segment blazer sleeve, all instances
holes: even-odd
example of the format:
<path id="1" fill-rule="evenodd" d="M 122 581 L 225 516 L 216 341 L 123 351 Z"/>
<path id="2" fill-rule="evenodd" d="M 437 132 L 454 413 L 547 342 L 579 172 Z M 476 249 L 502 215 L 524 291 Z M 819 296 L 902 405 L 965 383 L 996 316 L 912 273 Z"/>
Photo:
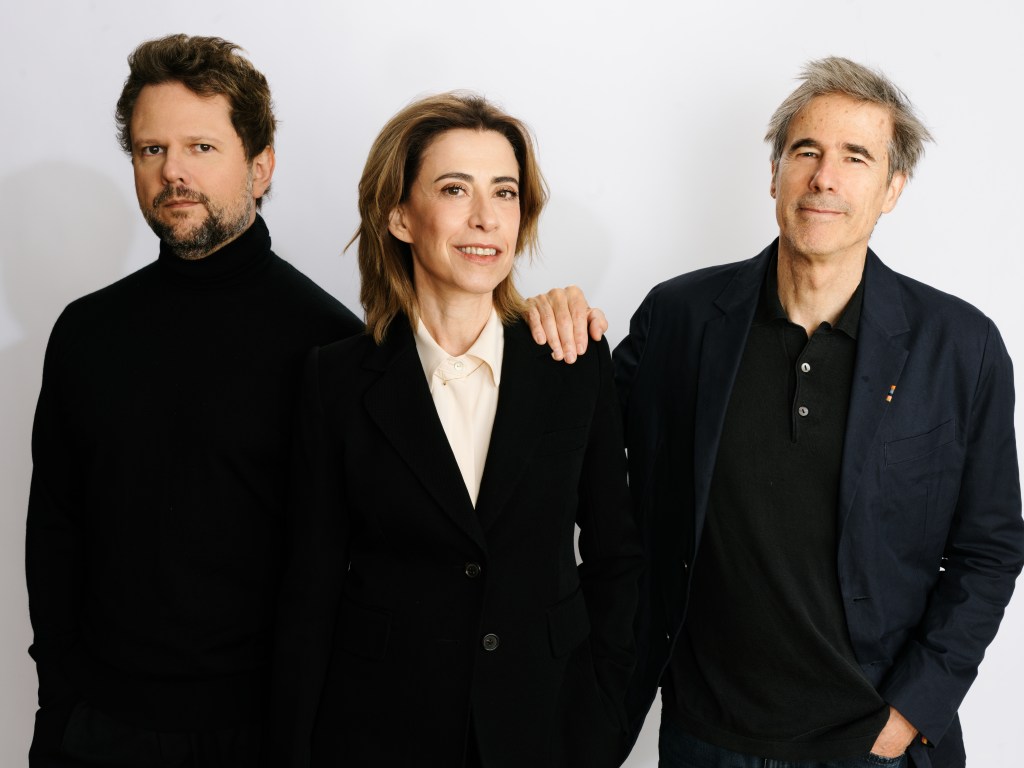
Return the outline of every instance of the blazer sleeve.
<path id="1" fill-rule="evenodd" d="M 594 351 L 599 358 L 599 389 L 579 484 L 580 503 L 577 519 L 580 528 L 579 547 L 582 562 L 578 570 L 591 624 L 591 643 L 598 682 L 615 707 L 620 723 L 624 728 L 624 699 L 627 686 L 634 669 L 636 648 L 632 625 L 637 606 L 637 581 L 643 562 L 628 491 L 620 411 L 615 393 L 609 349 L 606 341 L 602 341 Z"/>
<path id="2" fill-rule="evenodd" d="M 634 633 L 637 645 L 636 668 L 627 692 L 626 706 L 630 732 L 634 740 L 638 737 L 647 714 L 657 694 L 662 663 L 667 653 L 665 616 L 659 600 L 655 599 L 654 526 L 651 516 L 651 475 L 655 462 L 656 425 L 651 422 L 652 405 L 658 397 L 650 382 L 651 365 L 645 365 L 656 309 L 658 290 L 650 292 L 631 318 L 629 332 L 613 351 L 615 383 L 620 402 L 628 464 L 629 488 L 633 502 L 634 516 L 638 526 L 644 564 L 640 574 L 638 588 L 638 607 L 634 622 Z"/>
<path id="3" fill-rule="evenodd" d="M 932 591 L 922 620 L 880 687 L 880 693 L 932 743 L 938 742 L 952 721 L 976 674 L 985 650 L 994 637 L 1024 561 L 1024 524 L 1021 517 L 1021 494 L 1014 428 L 1014 389 L 1012 363 L 995 326 L 989 321 L 982 362 L 968 422 L 964 425 L 965 461 L 957 502 L 946 545 L 944 570 Z"/>
<path id="4" fill-rule="evenodd" d="M 302 378 L 292 453 L 285 572 L 279 596 L 279 606 L 272 676 L 270 754 L 269 765 L 276 768 L 309 766 L 311 737 L 330 658 L 332 639 L 347 567 L 350 529 L 348 517 L 344 514 L 340 446 L 333 436 L 321 395 L 320 349 L 314 349 L 308 356 Z"/>

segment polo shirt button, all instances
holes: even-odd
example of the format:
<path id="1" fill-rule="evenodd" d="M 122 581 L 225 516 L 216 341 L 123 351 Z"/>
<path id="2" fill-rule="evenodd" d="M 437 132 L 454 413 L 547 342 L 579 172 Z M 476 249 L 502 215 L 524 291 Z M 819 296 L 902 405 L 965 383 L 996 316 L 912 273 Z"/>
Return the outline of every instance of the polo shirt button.
<path id="1" fill-rule="evenodd" d="M 809 410 L 808 408 L 804 406 L 800 406 L 798 409 L 798 413 L 801 417 L 805 417 L 809 414 Z"/>
<path id="2" fill-rule="evenodd" d="M 806 373 L 810 372 L 811 368 L 810 364 L 806 362 L 805 362 L 801 364 L 800 368 L 802 372 Z"/>
<path id="3" fill-rule="evenodd" d="M 477 578 L 480 574 L 482 570 L 480 565 L 474 562 L 470 562 L 465 564 L 464 574 L 471 579 Z"/>
<path id="4" fill-rule="evenodd" d="M 496 634 L 490 633 L 484 636 L 482 640 L 482 645 L 485 651 L 493 651 L 497 649 L 499 645 L 499 638 Z"/>

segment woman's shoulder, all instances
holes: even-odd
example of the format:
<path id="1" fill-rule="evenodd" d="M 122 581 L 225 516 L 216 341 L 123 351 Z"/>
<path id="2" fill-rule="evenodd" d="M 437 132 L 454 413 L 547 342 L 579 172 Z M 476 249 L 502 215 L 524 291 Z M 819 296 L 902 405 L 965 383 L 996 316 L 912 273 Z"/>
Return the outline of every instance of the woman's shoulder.
<path id="1" fill-rule="evenodd" d="M 545 365 L 557 370 L 564 376 L 572 378 L 586 378 L 600 375 L 602 371 L 611 369 L 611 356 L 609 344 L 605 336 L 599 341 L 589 340 L 586 352 L 578 356 L 575 362 L 569 365 L 562 360 L 555 360 L 551 355 L 550 347 L 546 344 L 539 344 L 534 340 L 527 324 L 522 320 L 517 320 L 506 327 L 506 344 L 511 343 L 517 345 L 529 355 L 534 355 L 542 359 Z"/>
<path id="2" fill-rule="evenodd" d="M 379 343 L 367 331 L 314 349 L 312 355 L 321 377 L 353 379 L 359 377 L 359 372 L 365 372 L 374 379 L 381 372 L 398 365 L 408 364 L 404 357 L 410 353 L 415 355 L 415 347 L 408 321 L 401 317 L 395 320 L 388 329 L 384 339 Z"/>

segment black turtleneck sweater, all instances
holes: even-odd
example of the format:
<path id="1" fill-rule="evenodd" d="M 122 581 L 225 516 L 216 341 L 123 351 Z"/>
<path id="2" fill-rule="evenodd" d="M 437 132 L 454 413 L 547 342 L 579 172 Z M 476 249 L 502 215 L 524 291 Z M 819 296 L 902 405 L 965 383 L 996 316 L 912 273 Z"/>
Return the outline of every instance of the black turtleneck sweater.
<path id="1" fill-rule="evenodd" d="M 360 332 L 364 325 L 342 305 L 273 253 L 266 226 L 260 218 L 238 239 L 200 261 L 183 261 L 162 246 L 157 262 L 68 306 L 57 322 L 49 342 L 33 435 L 34 466 L 28 519 L 27 574 L 42 706 L 67 706 L 81 700 L 138 725 L 159 730 L 199 730 L 234 726 L 258 714 L 265 686 L 279 569 L 293 403 L 301 360 L 309 348 Z"/>

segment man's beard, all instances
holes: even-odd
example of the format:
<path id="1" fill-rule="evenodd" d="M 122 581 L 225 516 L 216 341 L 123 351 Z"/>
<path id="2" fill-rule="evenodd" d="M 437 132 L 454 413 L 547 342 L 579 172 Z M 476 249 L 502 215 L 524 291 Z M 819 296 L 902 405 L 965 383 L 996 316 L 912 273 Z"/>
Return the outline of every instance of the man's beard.
<path id="1" fill-rule="evenodd" d="M 214 205 L 206 195 L 183 186 L 167 186 L 154 200 L 151 208 L 143 211 L 144 218 L 153 231 L 170 249 L 177 257 L 187 260 L 197 260 L 205 257 L 246 230 L 253 213 L 255 202 L 252 196 L 252 182 L 251 177 L 247 181 L 242 209 L 235 216 L 225 208 Z M 161 204 L 171 199 L 194 201 L 204 206 L 208 214 L 203 221 L 189 230 L 179 235 L 174 224 L 160 219 L 156 214 Z"/>

